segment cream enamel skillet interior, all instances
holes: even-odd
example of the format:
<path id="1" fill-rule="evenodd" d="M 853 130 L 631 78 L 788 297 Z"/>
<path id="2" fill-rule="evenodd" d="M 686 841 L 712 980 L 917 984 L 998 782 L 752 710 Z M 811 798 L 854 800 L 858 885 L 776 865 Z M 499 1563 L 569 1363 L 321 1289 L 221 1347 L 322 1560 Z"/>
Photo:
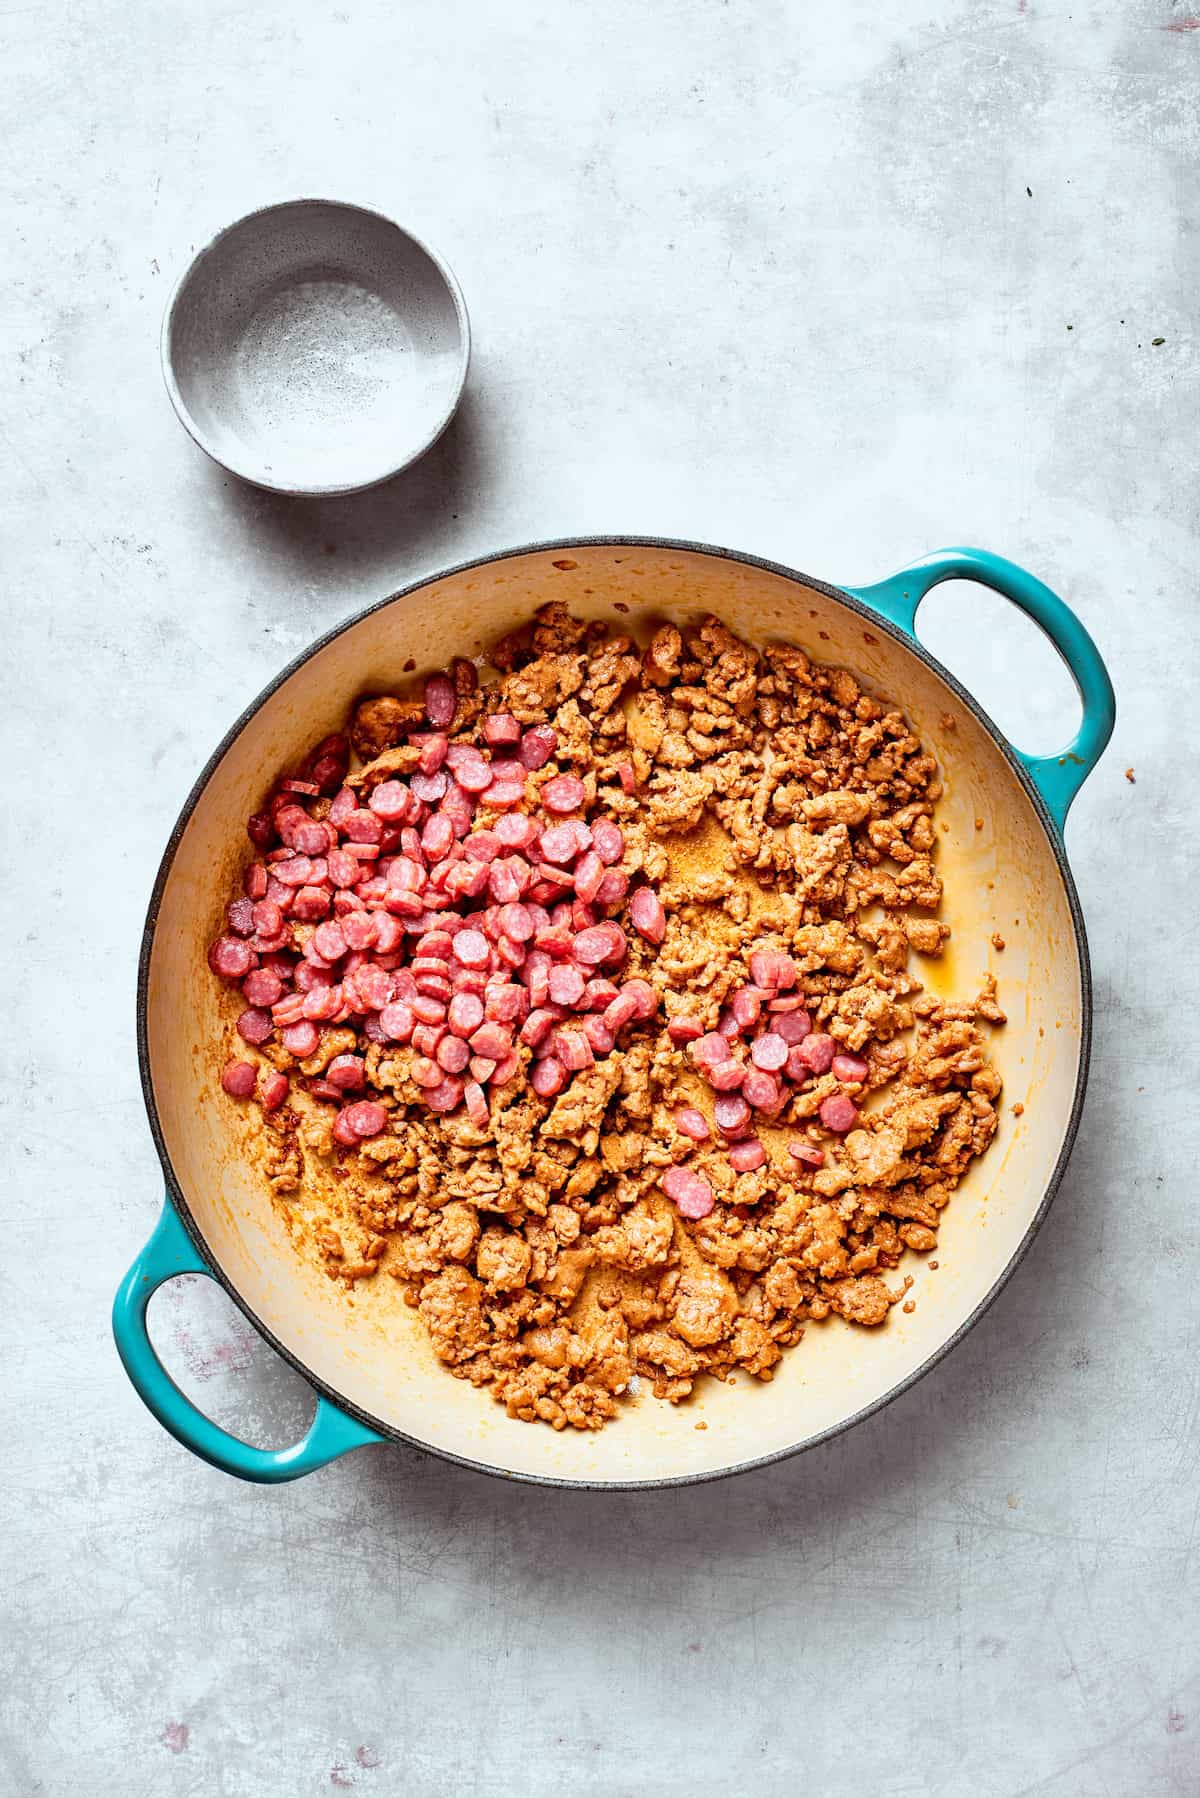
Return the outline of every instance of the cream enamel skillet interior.
<path id="1" fill-rule="evenodd" d="M 1113 691 L 1093 642 L 1066 605 L 1025 571 L 977 550 L 946 550 L 870 589 L 844 590 L 730 551 L 668 541 L 608 539 L 548 544 L 498 555 L 423 581 L 337 629 L 284 671 L 229 732 L 190 795 L 163 858 L 146 925 L 139 990 L 139 1040 L 144 1093 L 169 1192 L 161 1223 L 120 1289 L 113 1315 L 119 1352 L 142 1398 L 179 1441 L 220 1467 L 260 1482 L 293 1478 L 362 1443 L 396 1439 L 507 1477 L 584 1486 L 632 1486 L 706 1480 L 800 1451 L 864 1418 L 927 1371 L 983 1312 L 1029 1245 L 1065 1168 L 1083 1100 L 1090 1034 L 1090 986 L 1083 924 L 1060 833 L 1068 805 L 1107 743 L 1114 717 Z M 943 768 L 939 865 L 953 937 L 944 958 L 921 969 L 932 990 L 969 996 L 991 966 L 1009 1022 L 992 1040 L 1005 1088 L 1000 1135 L 957 1190 L 940 1224 L 937 1272 L 907 1256 L 917 1308 L 870 1332 L 830 1319 L 785 1355 L 772 1383 L 701 1381 L 691 1402 L 673 1407 L 642 1390 L 601 1433 L 556 1432 L 509 1419 L 489 1395 L 443 1369 L 396 1282 L 377 1280 L 347 1293 L 293 1247 L 258 1165 L 242 1156 L 243 1119 L 218 1089 L 226 1045 L 223 994 L 205 958 L 248 848 L 243 825 L 279 771 L 344 722 L 351 702 L 365 691 L 391 691 L 458 655 L 477 656 L 551 598 L 642 638 L 664 617 L 681 625 L 711 611 L 748 642 L 792 641 L 818 661 L 842 664 L 901 707 Z M 289 1451 L 262 1451 L 228 1436 L 192 1406 L 159 1365 L 145 1330 L 146 1302 L 159 1283 L 186 1270 L 213 1274 L 258 1329 L 318 1390 L 318 1409 L 306 1438 Z M 912 622 L 924 593 L 944 578 L 972 578 L 1003 593 L 1040 623 L 1072 670 L 1085 710 L 1077 739 L 1058 757 L 1025 757 L 1013 749 L 956 682 L 914 640 Z M 997 931 L 1008 945 L 1000 958 L 990 941 Z"/>

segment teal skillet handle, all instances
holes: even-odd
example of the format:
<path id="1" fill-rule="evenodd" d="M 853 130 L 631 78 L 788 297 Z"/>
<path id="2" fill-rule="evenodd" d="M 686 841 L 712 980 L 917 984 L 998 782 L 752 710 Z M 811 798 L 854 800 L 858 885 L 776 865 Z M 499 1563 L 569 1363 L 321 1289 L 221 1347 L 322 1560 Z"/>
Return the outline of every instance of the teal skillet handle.
<path id="1" fill-rule="evenodd" d="M 167 1197 L 156 1229 L 128 1272 L 117 1293 L 111 1318 L 116 1346 L 131 1382 L 152 1414 L 185 1447 L 220 1470 L 249 1481 L 272 1484 L 292 1480 L 313 1471 L 350 1450 L 384 1439 L 319 1395 L 313 1420 L 303 1440 L 283 1451 L 258 1448 L 232 1436 L 203 1415 L 174 1383 L 157 1357 L 146 1330 L 147 1305 L 154 1291 L 168 1279 L 185 1272 L 211 1276 Z"/>
<path id="2" fill-rule="evenodd" d="M 1017 751 L 1061 833 L 1070 805 L 1100 757 L 1112 733 L 1115 717 L 1115 695 L 1104 663 L 1088 631 L 1067 604 L 1033 575 L 1006 559 L 979 549 L 955 548 L 930 553 L 915 564 L 872 586 L 845 590 L 915 638 L 915 613 L 932 587 L 947 579 L 968 579 L 986 585 L 1020 607 L 1044 631 L 1070 671 L 1082 701 L 1083 717 L 1075 739 L 1057 755 L 1036 756 Z"/>

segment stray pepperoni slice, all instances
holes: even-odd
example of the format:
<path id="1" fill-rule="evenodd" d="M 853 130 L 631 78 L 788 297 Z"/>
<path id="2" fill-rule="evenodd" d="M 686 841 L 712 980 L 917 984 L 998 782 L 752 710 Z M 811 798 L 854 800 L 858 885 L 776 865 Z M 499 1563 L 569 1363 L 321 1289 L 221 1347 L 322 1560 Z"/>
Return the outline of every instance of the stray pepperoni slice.
<path id="1" fill-rule="evenodd" d="M 619 989 L 612 981 L 602 978 L 593 978 L 586 982 L 583 1004 L 590 1010 L 603 1013 L 607 1008 L 619 995 Z"/>
<path id="2" fill-rule="evenodd" d="M 844 1134 L 853 1128 L 858 1118 L 858 1111 L 852 1100 L 844 1094 L 834 1094 L 824 1100 L 819 1107 L 820 1122 L 829 1130 L 839 1134 Z"/>
<path id="3" fill-rule="evenodd" d="M 521 737 L 521 726 L 516 717 L 508 713 L 497 713 L 483 719 L 483 734 L 486 742 L 490 745 L 504 745 L 518 743 Z"/>
<path id="4" fill-rule="evenodd" d="M 548 725 L 539 725 L 526 730 L 520 740 L 519 756 L 522 764 L 527 770 L 535 771 L 543 767 L 553 755 L 557 746 L 557 733 Z"/>
<path id="5" fill-rule="evenodd" d="M 558 1059 L 551 1055 L 536 1062 L 531 1072 L 530 1081 L 533 1089 L 540 1097 L 549 1098 L 561 1091 L 566 1081 L 566 1070 Z"/>
<path id="6" fill-rule="evenodd" d="M 255 964 L 255 955 L 245 942 L 234 936 L 222 936 L 208 950 L 208 963 L 212 972 L 227 980 L 241 980 L 249 973 Z"/>
<path id="7" fill-rule="evenodd" d="M 224 1068 L 220 1077 L 222 1089 L 230 1096 L 239 1099 L 248 1099 L 254 1092 L 257 1081 L 257 1069 L 253 1064 L 242 1061 L 230 1061 Z"/>
<path id="8" fill-rule="evenodd" d="M 689 1014 L 679 1014 L 668 1021 L 667 1029 L 671 1040 L 677 1044 L 697 1041 L 704 1035 L 703 1025 L 699 1018 Z"/>
<path id="9" fill-rule="evenodd" d="M 288 1051 L 298 1059 L 302 1060 L 313 1054 L 318 1046 L 319 1034 L 314 1024 L 306 1019 L 286 1027 L 281 1034 L 281 1042 Z"/>
<path id="10" fill-rule="evenodd" d="M 733 994 L 730 1003 L 730 1012 L 740 1031 L 749 1028 L 757 1022 L 761 1011 L 761 999 L 756 990 L 749 988 L 741 988 Z"/>
<path id="11" fill-rule="evenodd" d="M 387 1122 L 387 1113 L 381 1105 L 371 1101 L 359 1101 L 345 1109 L 341 1115 L 347 1127 L 357 1137 L 365 1139 L 379 1135 L 385 1129 Z"/>
<path id="12" fill-rule="evenodd" d="M 453 681 L 444 673 L 439 672 L 427 677 L 424 686 L 424 705 L 427 718 L 435 730 L 444 730 L 451 725 L 457 712 L 458 700 Z"/>
<path id="13" fill-rule="evenodd" d="M 638 785 L 635 771 L 631 763 L 627 762 L 622 762 L 617 769 L 618 780 L 623 791 L 628 794 L 634 794 Z"/>
<path id="14" fill-rule="evenodd" d="M 839 1053 L 834 1056 L 831 1066 L 833 1073 L 838 1080 L 848 1083 L 862 1083 L 867 1079 L 869 1072 L 868 1062 L 858 1055 L 847 1053 Z"/>
<path id="15" fill-rule="evenodd" d="M 654 946 L 660 944 L 665 936 L 666 924 L 665 912 L 657 893 L 650 886 L 642 886 L 635 890 L 630 901 L 630 919 L 638 933 Z"/>
<path id="16" fill-rule="evenodd" d="M 752 1172 L 765 1164 L 767 1158 L 764 1146 L 757 1138 L 751 1138 L 732 1144 L 728 1152 L 730 1163 L 738 1173 Z"/>
<path id="17" fill-rule="evenodd" d="M 709 1125 L 701 1110 L 692 1106 L 683 1106 L 676 1110 L 674 1118 L 677 1129 L 692 1140 L 699 1142 L 707 1141 L 712 1134 Z"/>
<path id="18" fill-rule="evenodd" d="M 307 884 L 312 877 L 313 862 L 308 856 L 296 855 L 285 860 L 281 860 L 273 865 L 273 874 L 276 881 L 287 888 L 298 888 Z"/>
<path id="19" fill-rule="evenodd" d="M 484 1129 L 489 1121 L 489 1112 L 486 1097 L 481 1086 L 473 1080 L 465 1083 L 463 1089 L 463 1096 L 468 1116 L 478 1129 Z"/>
<path id="20" fill-rule="evenodd" d="M 273 1071 L 264 1082 L 260 1097 L 260 1103 L 265 1113 L 273 1112 L 281 1107 L 288 1096 L 290 1089 L 290 1082 L 288 1076 L 280 1071 Z"/>
<path id="21" fill-rule="evenodd" d="M 822 1075 L 830 1071 L 837 1048 L 835 1040 L 827 1034 L 818 1032 L 809 1035 L 790 1052 L 789 1059 L 789 1072 L 792 1072 L 792 1061 L 802 1071 L 792 1077 L 803 1079 L 807 1074 Z"/>
<path id="22" fill-rule="evenodd" d="M 259 1047 L 274 1035 L 274 1024 L 269 1011 L 258 1008 L 249 1008 L 237 1018 L 236 1027 L 239 1035 L 248 1043 Z"/>
<path id="23" fill-rule="evenodd" d="M 714 1118 L 719 1130 L 727 1137 L 735 1137 L 743 1134 L 749 1122 L 751 1113 L 749 1104 L 738 1094 L 722 1094 L 714 1103 Z"/>
<path id="24" fill-rule="evenodd" d="M 244 888 L 246 896 L 253 901 L 260 901 L 266 896 L 269 876 L 263 864 L 256 861 L 248 865 L 244 877 Z"/>
<path id="25" fill-rule="evenodd" d="M 781 1015 L 771 1012 L 772 1030 L 792 1048 L 802 1042 L 811 1032 L 812 1027 L 810 1017 L 807 1011 L 800 1009 Z"/>
<path id="26" fill-rule="evenodd" d="M 247 832 L 255 846 L 261 849 L 267 849 L 275 839 L 276 833 L 274 821 L 268 813 L 256 813 L 247 820 Z"/>
<path id="27" fill-rule="evenodd" d="M 824 1150 L 808 1142 L 794 1140 L 787 1144 L 788 1153 L 802 1165 L 811 1168 L 822 1167 L 825 1162 Z"/>
<path id="28" fill-rule="evenodd" d="M 278 974 L 268 968 L 259 968 L 248 974 L 242 984 L 242 992 L 251 1006 L 269 1008 L 279 1000 L 283 991 L 283 984 Z"/>
<path id="29" fill-rule="evenodd" d="M 365 1084 L 365 1065 L 362 1058 L 353 1054 L 343 1054 L 333 1058 L 327 1069 L 324 1077 L 327 1083 L 340 1091 L 351 1091 L 360 1090 Z"/>
<path id="30" fill-rule="evenodd" d="M 681 1167 L 673 1167 L 666 1170 L 661 1183 L 664 1191 L 676 1204 L 681 1214 L 693 1221 L 705 1217 L 714 1209 L 715 1199 L 712 1188 L 706 1179 L 693 1170 Z"/>
<path id="31" fill-rule="evenodd" d="M 578 810 L 584 802 L 585 792 L 583 783 L 577 776 L 566 774 L 554 777 L 541 789 L 540 796 L 541 802 L 546 809 L 557 814 L 567 814 Z"/>
<path id="32" fill-rule="evenodd" d="M 344 1146 L 352 1148 L 358 1147 L 360 1139 L 348 1122 L 344 1112 L 340 1112 L 333 1122 L 332 1135 L 337 1142 Z"/>

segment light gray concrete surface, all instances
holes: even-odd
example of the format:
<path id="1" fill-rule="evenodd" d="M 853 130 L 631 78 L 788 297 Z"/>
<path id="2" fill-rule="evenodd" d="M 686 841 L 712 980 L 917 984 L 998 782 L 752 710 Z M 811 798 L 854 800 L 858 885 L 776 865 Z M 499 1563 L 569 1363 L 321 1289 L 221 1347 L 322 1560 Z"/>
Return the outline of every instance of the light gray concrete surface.
<path id="1" fill-rule="evenodd" d="M 3 539 L 5 1028 L 0 1497 L 0 1792 L 35 1795 L 299 1798 L 306 1794 L 867 1794 L 890 1798 L 1157 1798 L 1200 1791 L 1196 1008 L 1197 155 L 1200 150 L 1200 22 L 1169 0 L 914 0 L 913 4 L 584 3 L 133 6 L 58 0 L 1 13 L 0 533 Z M 197 769 L 237 710 L 316 632 L 425 569 L 514 541 L 590 529 L 693 535 L 763 552 L 835 580 L 867 580 L 945 541 L 979 542 L 1023 561 L 1071 599 L 1108 654 L 1122 710 L 1113 747 L 1076 808 L 1067 836 L 1090 926 L 1098 1004 L 1092 1090 L 1071 1171 L 1036 1249 L 974 1335 L 926 1383 L 848 1437 L 789 1464 L 710 1488 L 633 1497 L 559 1494 L 493 1483 L 399 1449 L 368 1450 L 286 1491 L 246 1489 L 186 1456 L 149 1418 L 124 1380 L 107 1332 L 111 1292 L 156 1215 L 161 1187 L 137 1089 L 132 987 L 142 912 L 164 839 Z M 156 334 L 168 284 L 193 245 L 258 202 L 304 192 L 348 196 L 393 212 L 449 257 L 472 306 L 477 354 L 460 420 L 425 464 L 373 496 L 318 506 L 266 499 L 221 476 L 180 431 L 159 383 Z M 280 1443 L 302 1425 L 303 1394 L 197 1281 L 159 1296 L 156 1328 L 183 1381 L 223 1421 Z M 922 628 L 1028 747 L 1055 747 L 1072 714 L 1049 653 L 973 590 L 932 601 Z"/>

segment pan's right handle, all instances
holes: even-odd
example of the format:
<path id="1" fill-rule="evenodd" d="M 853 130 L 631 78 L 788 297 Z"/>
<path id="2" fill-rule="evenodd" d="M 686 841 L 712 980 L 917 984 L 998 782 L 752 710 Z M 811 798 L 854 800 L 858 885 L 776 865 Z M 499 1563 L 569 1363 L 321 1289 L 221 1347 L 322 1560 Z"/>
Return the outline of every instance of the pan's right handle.
<path id="1" fill-rule="evenodd" d="M 113 1306 L 112 1325 L 118 1352 L 134 1388 L 157 1420 L 189 1450 L 219 1469 L 249 1482 L 278 1483 L 301 1477 L 353 1449 L 384 1438 L 318 1394 L 314 1418 L 302 1441 L 284 1450 L 266 1450 L 241 1441 L 204 1416 L 174 1382 L 158 1358 L 147 1332 L 146 1315 L 150 1298 L 163 1282 L 185 1272 L 212 1276 L 167 1197 L 157 1227 L 119 1287 Z"/>
<path id="2" fill-rule="evenodd" d="M 1107 670 L 1093 639 L 1071 608 L 1041 581 L 1011 561 L 977 548 L 953 548 L 931 553 L 904 570 L 870 587 L 845 589 L 915 638 L 915 613 L 932 587 L 948 579 L 973 580 L 989 587 L 1020 607 L 1044 631 L 1070 671 L 1082 701 L 1083 717 L 1075 739 L 1059 754 L 1035 757 L 1016 749 L 1061 833 L 1070 806 L 1109 741 L 1115 721 L 1115 696 Z"/>

